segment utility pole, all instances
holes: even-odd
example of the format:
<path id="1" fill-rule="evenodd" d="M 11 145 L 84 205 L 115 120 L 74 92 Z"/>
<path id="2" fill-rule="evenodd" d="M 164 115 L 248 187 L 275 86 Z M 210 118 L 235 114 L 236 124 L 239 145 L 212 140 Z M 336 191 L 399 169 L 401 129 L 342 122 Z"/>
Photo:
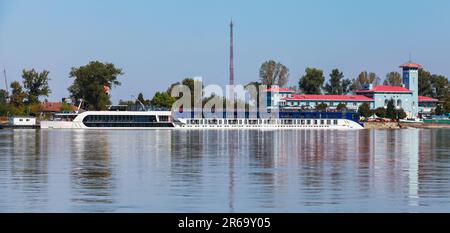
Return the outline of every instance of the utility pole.
<path id="1" fill-rule="evenodd" d="M 231 19 L 230 28 L 230 69 L 230 74 L 229 81 L 230 89 L 230 93 L 229 98 L 235 97 L 234 96 L 234 57 L 233 38 L 233 27 L 234 25 L 232 20 Z"/>
<path id="2" fill-rule="evenodd" d="M 6 73 L 6 69 L 4 68 L 3 72 L 4 74 L 5 88 L 7 94 L 9 97 L 9 91 L 7 79 Z"/>

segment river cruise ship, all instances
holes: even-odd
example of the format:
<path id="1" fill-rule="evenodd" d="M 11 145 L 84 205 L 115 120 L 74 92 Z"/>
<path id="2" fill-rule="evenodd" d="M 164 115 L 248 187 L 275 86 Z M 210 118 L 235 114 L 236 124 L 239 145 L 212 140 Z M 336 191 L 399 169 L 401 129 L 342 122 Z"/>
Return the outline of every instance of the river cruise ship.
<path id="1" fill-rule="evenodd" d="M 225 113 L 219 117 L 214 114 L 206 114 L 195 112 L 172 113 L 171 111 L 118 111 L 88 111 L 81 113 L 63 113 L 55 114 L 52 120 L 48 121 L 41 121 L 39 126 L 43 129 L 362 129 L 363 127 L 359 121 L 359 114 L 352 112 L 326 112 L 304 111 L 283 111 L 277 112 L 276 117 L 264 117 L 259 114 L 252 114 L 248 112 L 236 113 L 232 116 L 227 116 Z"/>

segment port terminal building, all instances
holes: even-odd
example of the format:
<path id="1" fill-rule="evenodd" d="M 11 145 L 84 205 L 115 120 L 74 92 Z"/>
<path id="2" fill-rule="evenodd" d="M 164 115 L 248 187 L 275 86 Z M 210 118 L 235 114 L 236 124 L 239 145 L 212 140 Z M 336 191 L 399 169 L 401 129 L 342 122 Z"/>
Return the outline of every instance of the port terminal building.
<path id="1" fill-rule="evenodd" d="M 295 93 L 295 91 L 287 88 L 272 87 L 264 91 L 267 93 L 267 106 L 270 108 L 297 109 L 313 109 L 320 104 L 327 104 L 329 109 L 335 109 L 340 104 L 345 104 L 347 109 L 352 110 L 357 110 L 363 104 L 367 103 L 371 109 L 376 109 L 382 107 L 386 108 L 389 100 L 394 100 L 395 107 L 404 109 L 409 118 L 415 118 L 430 115 L 437 105 L 439 100 L 424 96 L 419 96 L 418 89 L 418 70 L 422 68 L 421 65 L 413 62 L 409 62 L 399 66 L 402 70 L 402 86 L 394 86 L 380 85 L 376 86 L 368 85 L 363 89 L 354 91 L 353 95 L 321 95 L 299 94 Z"/>

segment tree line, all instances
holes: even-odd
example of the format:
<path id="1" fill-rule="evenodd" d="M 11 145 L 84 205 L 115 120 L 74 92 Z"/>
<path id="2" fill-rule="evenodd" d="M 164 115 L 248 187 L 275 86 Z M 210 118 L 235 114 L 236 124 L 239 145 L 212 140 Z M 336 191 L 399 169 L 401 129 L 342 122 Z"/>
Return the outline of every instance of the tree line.
<path id="1" fill-rule="evenodd" d="M 118 76 L 123 75 L 122 69 L 117 68 L 111 63 L 104 63 L 97 61 L 93 61 L 86 65 L 78 67 L 72 67 L 68 77 L 74 79 L 72 84 L 68 89 L 70 93 L 70 97 L 78 100 L 83 100 L 83 108 L 90 110 L 104 110 L 111 102 L 109 92 L 110 89 L 121 84 L 118 80 Z M 4 89 L 0 89 L 0 115 L 4 116 L 19 115 L 36 115 L 42 108 L 40 97 L 48 97 L 51 92 L 49 85 L 50 78 L 49 77 L 50 72 L 46 70 L 39 72 L 34 69 L 28 70 L 24 69 L 22 72 L 22 82 L 15 81 L 10 84 L 11 94 Z M 70 106 L 63 104 L 60 110 L 70 110 Z"/>
<path id="2" fill-rule="evenodd" d="M 390 99 L 387 104 L 386 108 L 384 107 L 380 107 L 376 109 L 372 110 L 369 105 L 369 104 L 365 103 L 361 105 L 358 109 L 358 112 L 362 117 L 367 118 L 374 116 L 374 115 L 380 118 L 387 118 L 392 120 L 396 120 L 403 119 L 407 117 L 407 115 L 403 108 L 396 109 L 395 105 L 395 101 L 392 99 Z"/>
<path id="3" fill-rule="evenodd" d="M 69 88 L 70 97 L 77 100 L 83 100 L 83 108 L 89 110 L 105 110 L 111 103 L 109 90 L 122 84 L 118 79 L 124 72 L 111 63 L 105 63 L 98 61 L 92 61 L 85 65 L 78 67 L 72 67 L 68 75 L 73 81 Z M 22 70 L 22 82 L 15 81 L 11 83 L 11 94 L 0 88 L 0 115 L 17 115 L 32 114 L 39 111 L 41 97 L 48 97 L 51 92 L 48 84 L 50 71 L 44 70 L 40 73 L 34 69 Z M 326 78 L 323 70 L 316 68 L 307 67 L 305 73 L 298 80 L 298 86 L 291 86 L 292 89 L 304 94 L 348 94 L 369 84 L 376 86 L 382 83 L 380 78 L 373 72 L 363 71 L 354 79 L 345 78 L 343 71 L 334 68 L 329 75 L 329 79 L 325 82 Z M 433 74 L 423 69 L 419 69 L 419 94 L 435 98 L 441 101 L 436 111 L 438 113 L 450 113 L 450 86 L 449 81 L 444 75 Z M 273 60 L 262 63 L 259 72 L 259 80 L 251 82 L 246 85 L 261 85 L 286 87 L 289 80 L 289 69 L 284 65 Z M 141 104 L 170 108 L 177 98 L 171 96 L 171 90 L 175 85 L 180 84 L 188 86 L 193 93 L 194 85 L 198 81 L 191 78 L 187 78 L 179 82 L 170 85 L 167 90 L 158 92 L 150 99 L 145 99 L 143 94 L 140 92 L 136 100 L 121 100 L 120 104 L 134 105 Z M 402 82 L 401 74 L 397 72 L 389 72 L 382 84 L 400 86 Z M 206 102 L 216 96 L 211 96 L 196 100 L 192 99 L 192 103 L 199 101 Z M 224 104 L 229 100 L 223 98 Z M 378 115 L 383 115 L 381 109 Z"/>
<path id="4" fill-rule="evenodd" d="M 131 100 L 120 100 L 118 104 L 127 106 L 134 105 L 139 105 L 141 104 L 158 108 L 170 109 L 175 101 L 182 97 L 172 97 L 172 90 L 175 86 L 179 85 L 183 85 L 187 87 L 190 91 L 191 101 L 191 107 L 198 106 L 204 107 L 206 103 L 215 98 L 219 98 L 219 102 L 221 102 L 223 106 L 217 106 L 217 109 L 227 106 L 231 105 L 248 107 L 248 103 L 244 103 L 242 100 L 238 100 L 233 103 L 225 97 L 219 97 L 214 94 L 207 96 L 195 95 L 195 85 L 199 86 L 203 93 L 204 87 L 202 81 L 187 77 L 180 82 L 172 83 L 167 89 L 166 91 L 159 91 L 154 94 L 153 98 L 149 99 L 145 99 L 143 94 L 139 93 L 137 98 L 135 101 Z"/>
<path id="5" fill-rule="evenodd" d="M 0 115 L 28 115 L 37 112 L 39 109 L 39 97 L 43 96 L 48 97 L 51 92 L 48 83 L 49 79 L 50 80 L 48 76 L 50 72 L 46 70 L 39 72 L 34 69 L 28 70 L 24 69 L 22 72 L 22 83 L 15 81 L 10 84 L 11 92 L 12 93 L 8 93 L 5 89 L 0 89 Z"/>

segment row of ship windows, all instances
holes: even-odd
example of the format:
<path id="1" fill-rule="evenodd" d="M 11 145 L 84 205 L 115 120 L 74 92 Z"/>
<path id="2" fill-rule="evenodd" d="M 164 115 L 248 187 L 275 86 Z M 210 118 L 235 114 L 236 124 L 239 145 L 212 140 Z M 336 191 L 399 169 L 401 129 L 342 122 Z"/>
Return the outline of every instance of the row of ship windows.
<path id="1" fill-rule="evenodd" d="M 102 128 L 168 128 L 173 127 L 173 124 L 171 123 L 123 123 L 119 122 L 113 123 L 96 123 L 88 122 L 90 123 L 85 123 L 83 124 L 87 127 Z"/>
<path id="2" fill-rule="evenodd" d="M 288 128 L 294 127 L 298 127 L 317 128 L 328 128 L 331 126 L 329 125 L 291 125 L 293 126 L 285 125 L 274 125 L 276 126 L 271 126 L 269 127 L 284 128 L 290 127 Z M 248 128 L 249 127 L 258 128 L 261 126 L 257 125 L 248 126 L 242 125 L 222 125 L 226 128 L 229 127 L 236 128 L 236 127 L 240 128 L 244 128 L 244 127 Z M 181 127 L 197 128 L 201 128 L 204 126 L 198 125 L 186 125 L 188 126 L 183 126 Z M 222 126 L 219 125 L 208 125 L 208 127 L 213 127 L 222 128 Z"/>
<path id="3" fill-rule="evenodd" d="M 200 120 L 196 119 L 188 120 L 187 119 L 187 123 L 193 125 L 201 125 L 205 124 L 212 125 L 238 125 L 236 124 L 243 125 L 241 124 L 250 125 L 272 125 L 276 124 L 295 125 L 295 124 L 300 125 L 338 125 L 338 120 L 306 120 L 302 119 L 278 120 L 247 120 L 249 119 L 241 120 L 224 120 L 210 119 L 212 120 L 204 119 Z"/>
<path id="4" fill-rule="evenodd" d="M 134 122 L 138 123 L 142 123 L 157 122 L 157 120 L 156 116 L 152 115 L 89 115 L 89 116 L 84 117 L 83 122 L 88 123 L 106 122 L 121 123 L 134 123 Z M 159 116 L 159 121 L 162 122 L 168 122 L 169 120 L 169 116 Z"/>
<path id="5" fill-rule="evenodd" d="M 83 120 L 84 123 L 101 123 L 105 122 L 118 123 L 122 123 L 135 122 L 142 123 L 153 122 L 157 122 L 156 116 L 150 115 L 98 115 L 87 115 Z"/>

